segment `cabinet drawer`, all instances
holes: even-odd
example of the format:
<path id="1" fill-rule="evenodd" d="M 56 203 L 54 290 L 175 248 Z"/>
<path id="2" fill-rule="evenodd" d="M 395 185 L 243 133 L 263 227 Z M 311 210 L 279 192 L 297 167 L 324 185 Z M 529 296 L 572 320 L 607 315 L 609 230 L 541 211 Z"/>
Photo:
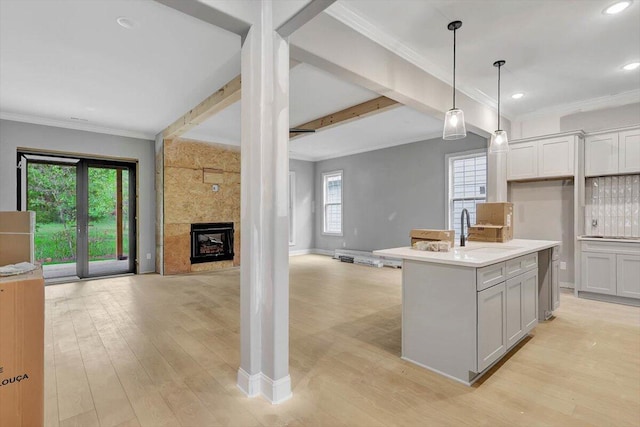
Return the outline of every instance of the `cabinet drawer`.
<path id="1" fill-rule="evenodd" d="M 538 255 L 536 251 L 535 253 L 529 254 L 506 261 L 506 278 L 509 279 L 518 275 L 538 267 Z"/>
<path id="2" fill-rule="evenodd" d="M 640 243 L 634 242 L 625 242 L 624 240 L 620 240 L 620 242 L 600 241 L 595 241 L 583 240 L 581 243 L 581 250 L 584 252 L 601 252 L 632 255 L 640 255 Z"/>
<path id="3" fill-rule="evenodd" d="M 505 264 L 506 263 L 502 262 L 477 269 L 477 291 L 483 290 L 502 282 L 506 279 Z"/>

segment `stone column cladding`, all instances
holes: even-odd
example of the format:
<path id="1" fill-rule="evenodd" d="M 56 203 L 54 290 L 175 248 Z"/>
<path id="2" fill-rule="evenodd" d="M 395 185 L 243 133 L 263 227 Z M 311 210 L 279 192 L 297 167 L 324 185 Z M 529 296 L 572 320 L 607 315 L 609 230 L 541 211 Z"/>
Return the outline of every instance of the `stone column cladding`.
<path id="1" fill-rule="evenodd" d="M 163 187 L 164 203 L 164 231 L 163 235 L 164 273 L 168 275 L 201 271 L 212 271 L 240 265 L 240 152 L 232 147 L 184 139 L 165 140 L 163 149 L 164 179 Z M 203 263 L 192 265 L 190 261 L 190 227 L 192 223 L 205 223 L 208 222 L 233 222 L 235 231 L 234 240 L 234 260 Z M 218 192 L 212 191 L 212 183 L 204 183 L 204 169 L 215 169 L 223 172 Z"/>

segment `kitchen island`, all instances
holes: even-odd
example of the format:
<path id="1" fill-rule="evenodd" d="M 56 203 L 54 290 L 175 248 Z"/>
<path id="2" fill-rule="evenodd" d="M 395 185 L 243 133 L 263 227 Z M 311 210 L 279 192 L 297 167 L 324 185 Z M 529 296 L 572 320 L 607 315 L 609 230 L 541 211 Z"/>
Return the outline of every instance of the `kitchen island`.
<path id="1" fill-rule="evenodd" d="M 403 259 L 402 306 L 402 358 L 468 385 L 472 384 L 519 342 L 541 321 L 547 319 L 559 304 L 558 295 L 557 249 L 560 242 L 552 241 L 515 239 L 505 243 L 468 242 L 465 247 L 456 247 L 448 252 L 429 252 L 416 250 L 406 247 L 374 251 L 374 255 Z"/>

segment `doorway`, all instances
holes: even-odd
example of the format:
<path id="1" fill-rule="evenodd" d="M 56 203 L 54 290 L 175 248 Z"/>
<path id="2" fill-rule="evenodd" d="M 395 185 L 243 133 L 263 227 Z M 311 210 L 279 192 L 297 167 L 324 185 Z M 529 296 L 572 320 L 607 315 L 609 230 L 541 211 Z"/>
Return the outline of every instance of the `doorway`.
<path id="1" fill-rule="evenodd" d="M 31 210 L 36 212 L 35 248 L 35 259 L 43 265 L 43 274 L 48 283 L 131 273 L 136 272 L 136 218 L 135 214 L 136 192 L 135 163 L 18 152 L 18 210 Z"/>

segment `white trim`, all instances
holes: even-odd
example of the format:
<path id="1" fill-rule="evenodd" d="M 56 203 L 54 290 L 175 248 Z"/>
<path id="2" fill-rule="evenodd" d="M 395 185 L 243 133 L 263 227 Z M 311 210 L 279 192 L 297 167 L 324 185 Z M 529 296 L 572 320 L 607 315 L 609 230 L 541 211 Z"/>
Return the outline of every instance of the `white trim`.
<path id="1" fill-rule="evenodd" d="M 363 17 L 343 2 L 336 2 L 332 6 L 325 10 L 327 14 L 378 44 L 403 59 L 414 65 L 447 84 L 452 86 L 452 76 L 450 70 L 442 68 L 442 66 L 429 60 L 424 56 L 408 46 L 401 40 L 380 29 L 380 28 Z M 492 98 L 474 87 L 457 82 L 456 86 L 456 90 L 464 94 L 479 103 L 495 109 L 497 106 L 497 100 Z M 510 116 L 502 113 L 502 117 L 512 120 Z"/>
<path id="2" fill-rule="evenodd" d="M 326 256 L 333 257 L 334 253 L 334 251 L 323 249 L 322 249 L 315 248 L 311 250 L 312 255 L 313 254 L 322 255 Z"/>
<path id="3" fill-rule="evenodd" d="M 261 395 L 272 404 L 278 404 L 284 402 L 292 397 L 291 384 L 291 380 L 289 375 L 275 381 L 271 379 L 262 372 L 251 375 L 246 372 L 243 368 L 239 368 L 237 378 L 237 386 L 243 393 L 249 397 L 256 397 Z"/>
<path id="4" fill-rule="evenodd" d="M 260 393 L 260 379 L 261 373 L 251 375 L 247 373 L 244 369 L 240 367 L 238 371 L 237 378 L 237 385 L 239 389 L 249 397 L 257 397 Z"/>
<path id="5" fill-rule="evenodd" d="M 640 102 L 640 88 L 634 90 L 625 92 L 614 95 L 610 95 L 553 106 L 539 109 L 534 112 L 520 115 L 514 118 L 512 122 L 519 122 L 552 115 L 559 115 L 563 116 L 575 113 L 584 112 L 621 106 Z"/>
<path id="6" fill-rule="evenodd" d="M 323 202 L 323 207 L 322 220 L 323 224 L 322 229 L 322 235 L 328 236 L 339 237 L 343 237 L 344 225 L 344 175 L 343 170 L 336 170 L 322 173 Z M 326 232 L 326 204 L 327 206 L 326 197 L 326 178 L 332 176 L 337 176 L 339 175 L 341 179 L 340 209 L 341 209 L 340 232 Z"/>
<path id="7" fill-rule="evenodd" d="M 303 250 L 299 250 L 289 251 L 289 256 L 298 256 L 312 254 L 314 253 L 314 249 L 301 249 Z"/>
<path id="8" fill-rule="evenodd" d="M 64 120 L 21 114 L 0 112 L 0 119 L 55 127 L 78 130 L 105 134 L 149 140 L 155 140 L 155 134 L 151 133 L 138 132 L 101 126 L 83 122 L 73 122 Z"/>
<path id="9" fill-rule="evenodd" d="M 288 375 L 275 381 L 262 373 L 260 374 L 261 384 L 261 395 L 272 404 L 279 404 L 291 398 L 292 396 L 290 375 Z"/>
<path id="10" fill-rule="evenodd" d="M 288 203 L 290 204 L 289 215 L 290 215 L 289 222 L 289 246 L 295 246 L 296 230 L 296 214 L 295 216 L 296 208 L 296 175 L 295 171 L 290 170 L 288 176 L 289 184 L 289 188 Z"/>

